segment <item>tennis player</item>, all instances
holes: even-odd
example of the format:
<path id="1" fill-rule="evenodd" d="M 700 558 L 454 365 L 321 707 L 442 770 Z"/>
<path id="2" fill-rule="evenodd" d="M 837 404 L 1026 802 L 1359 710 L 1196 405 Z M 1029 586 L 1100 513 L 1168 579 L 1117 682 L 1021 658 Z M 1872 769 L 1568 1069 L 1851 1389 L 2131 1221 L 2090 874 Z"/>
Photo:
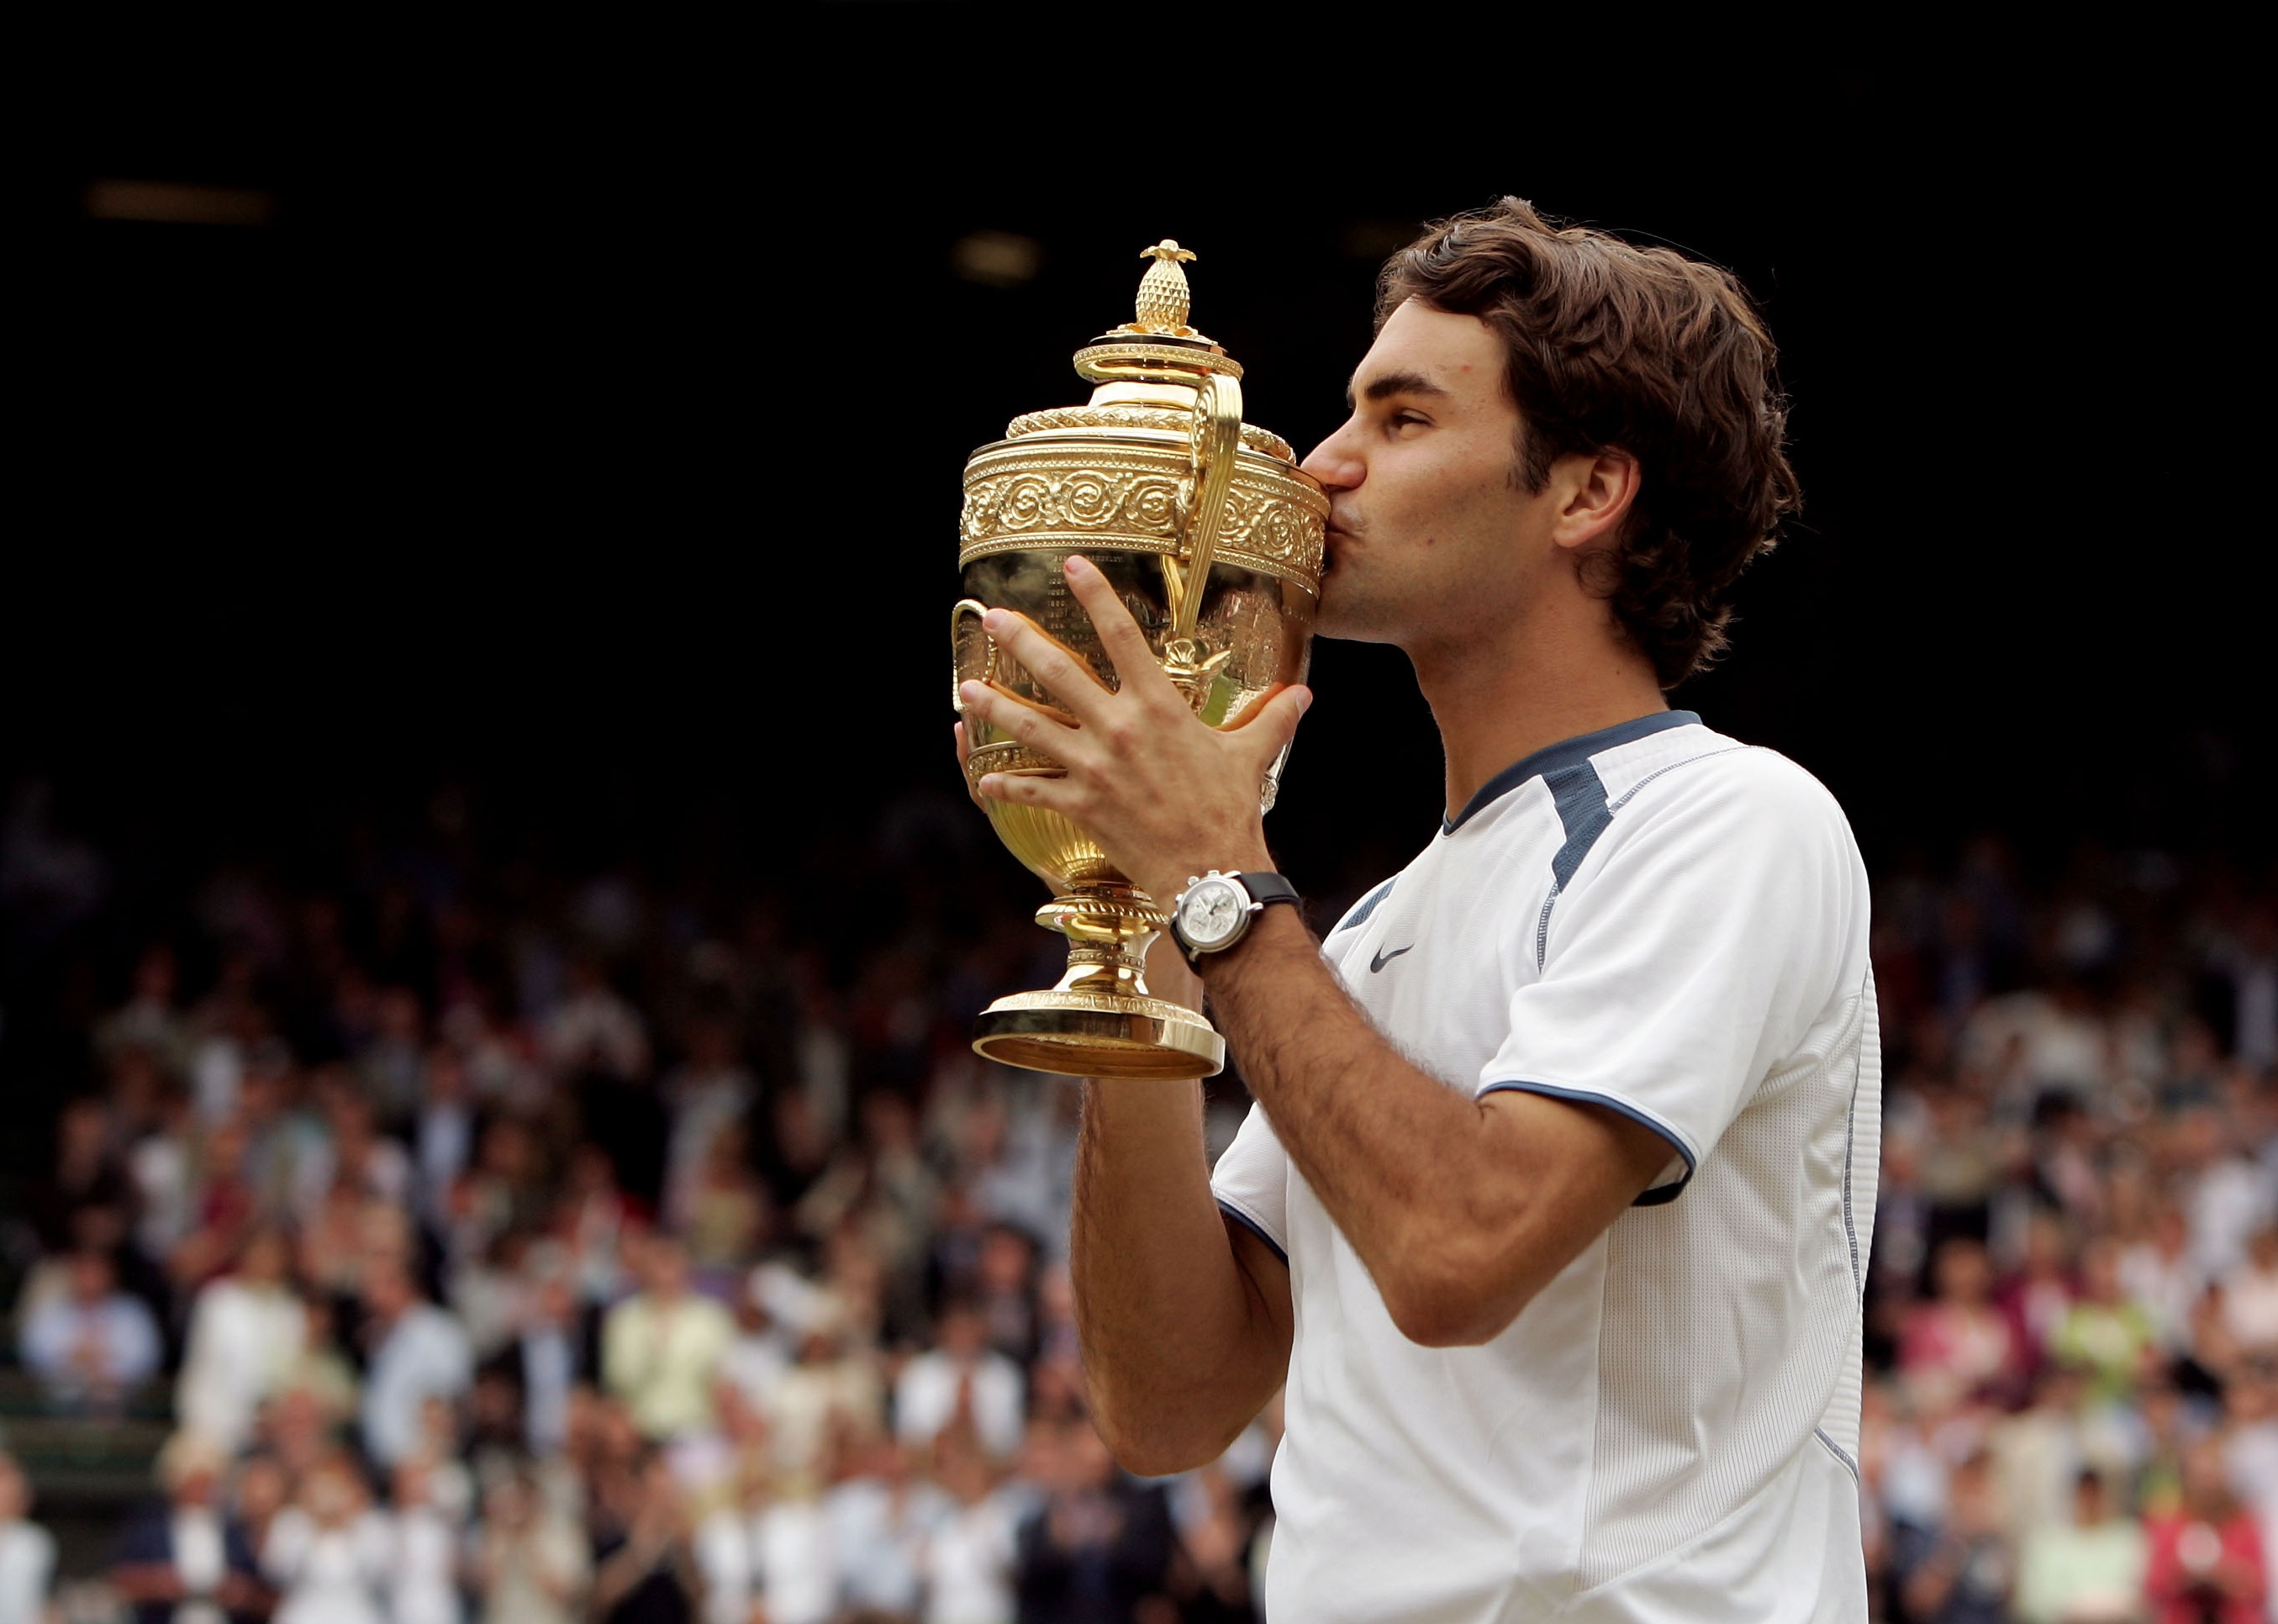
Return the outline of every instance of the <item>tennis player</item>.
<path id="1" fill-rule="evenodd" d="M 1320 633 L 1395 645 L 1410 656 L 1445 746 L 1445 821 L 1422 852 L 1316 940 L 1271 867 L 1257 786 L 1311 699 L 1292 687 L 1222 732 L 1195 718 L 1098 571 L 1072 557 L 1066 575 L 1117 665 L 1114 693 L 1020 617 L 992 612 L 989 625 L 1077 724 L 968 684 L 964 704 L 1066 765 L 1064 778 L 986 778 L 981 793 L 1066 812 L 1151 894 L 1178 898 L 1173 924 L 1257 1104 L 1213 1173 L 1206 1168 L 1198 1088 L 1131 1081 L 1088 1084 L 1072 1244 L 1081 1328 L 1097 1423 L 1126 1467 L 1158 1475 L 1209 1462 L 1286 1383 L 1265 1613 L 1274 1621 L 1548 1620 L 1729 1624 L 1866 1619 L 1856 1482 L 1862 1282 L 1877 1189 L 1879 1061 L 1866 879 L 1844 813 L 1814 778 L 1777 754 L 1723 736 L 1663 698 L 1723 647 L 1729 587 L 1795 502 L 1770 338 L 1731 277 L 1673 252 L 1552 225 L 1514 199 L 1434 228 L 1385 268 L 1376 341 L 1352 379 L 1352 415 L 1305 463 L 1333 497 Z"/>

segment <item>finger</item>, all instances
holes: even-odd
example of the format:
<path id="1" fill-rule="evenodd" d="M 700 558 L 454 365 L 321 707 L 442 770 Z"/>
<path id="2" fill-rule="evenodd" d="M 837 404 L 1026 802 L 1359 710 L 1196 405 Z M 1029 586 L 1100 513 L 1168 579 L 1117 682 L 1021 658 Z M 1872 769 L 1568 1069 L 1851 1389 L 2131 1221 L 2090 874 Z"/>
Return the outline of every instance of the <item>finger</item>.
<path id="1" fill-rule="evenodd" d="M 1111 695 L 1084 657 L 1046 632 L 1022 614 L 1000 609 L 988 610 L 982 621 L 990 637 L 1079 722 L 1098 720 Z"/>
<path id="2" fill-rule="evenodd" d="M 1268 766 L 1293 739 L 1300 721 L 1312 701 L 1310 690 L 1303 686 L 1290 686 L 1270 690 L 1247 708 L 1225 732 L 1241 739 L 1258 758 L 1261 771 Z"/>
<path id="3" fill-rule="evenodd" d="M 1081 729 L 1068 724 L 1044 709 L 1002 689 L 968 680 L 960 685 L 959 694 L 968 720 L 978 720 L 1028 747 L 1066 764 L 1082 735 Z"/>
<path id="4" fill-rule="evenodd" d="M 1105 574 L 1080 555 L 1070 555 L 1063 566 L 1071 591 L 1089 617 L 1125 691 L 1185 702 L 1163 670 L 1140 628 Z"/>
<path id="5" fill-rule="evenodd" d="M 981 798 L 1069 814 L 1073 809 L 1076 793 L 1063 777 L 1030 772 L 1000 772 L 983 775 L 975 787 Z"/>

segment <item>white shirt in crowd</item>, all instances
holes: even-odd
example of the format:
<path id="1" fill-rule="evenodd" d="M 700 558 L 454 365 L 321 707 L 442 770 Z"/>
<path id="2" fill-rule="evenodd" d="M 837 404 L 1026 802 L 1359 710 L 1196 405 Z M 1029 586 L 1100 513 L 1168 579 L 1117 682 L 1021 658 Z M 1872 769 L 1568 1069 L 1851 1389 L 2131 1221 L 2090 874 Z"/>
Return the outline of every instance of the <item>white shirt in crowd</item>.
<path id="1" fill-rule="evenodd" d="M 931 1483 L 910 1482 L 899 1488 L 874 1478 L 857 1478 L 837 1486 L 825 1499 L 825 1512 L 831 1528 L 845 1605 L 852 1609 L 903 1617 L 915 1615 L 923 1589 L 922 1565 L 929 1538 L 952 1505 L 947 1496 Z"/>
<path id="2" fill-rule="evenodd" d="M 386 1518 L 390 1552 L 386 1589 L 389 1605 L 389 1624 L 461 1624 L 462 1613 L 458 1586 L 459 1530 L 451 1519 L 433 1506 L 421 1505 L 397 1511 Z"/>
<path id="3" fill-rule="evenodd" d="M 298 1298 L 282 1286 L 264 1286 L 226 1276 L 207 1284 L 196 1297 L 175 1402 L 182 1427 L 209 1439 L 230 1454 L 237 1453 L 251 1432 L 259 1405 L 276 1390 L 304 1349 L 308 1313 Z"/>
<path id="4" fill-rule="evenodd" d="M 755 1601 L 764 1604 L 768 1624 L 828 1624 L 837 1613 L 839 1577 L 831 1532 L 820 1501 L 779 1500 L 753 1513 L 733 1505 L 721 1508 L 698 1525 L 692 1539 L 692 1554 L 706 1590 L 702 1615 L 705 1624 L 748 1624 Z"/>
<path id="5" fill-rule="evenodd" d="M 922 1554 L 925 1592 L 923 1624 L 1013 1624 L 1017 1606 L 1012 1580 L 1016 1554 L 1017 1519 L 1011 1501 L 1001 1494 L 993 1494 L 972 1503 L 952 1506 L 936 1524 Z"/>
<path id="6" fill-rule="evenodd" d="M 227 1541 L 220 1514 L 210 1506 L 177 1506 L 171 1516 L 169 1531 L 174 1571 L 189 1599 L 177 1607 L 172 1624 L 226 1624 L 225 1613 L 213 1599 L 227 1574 Z"/>
<path id="7" fill-rule="evenodd" d="M 2278 1350 L 2278 1269 L 2258 1268 L 2250 1260 L 2223 1279 L 2222 1308 L 2225 1326 L 2248 1352 L 2265 1353 Z"/>
<path id="8" fill-rule="evenodd" d="M 325 1528 L 295 1505 L 279 1513 L 270 1529 L 262 1555 L 264 1569 L 282 1595 L 273 1624 L 390 1624 L 379 1601 L 390 1577 L 394 1544 L 385 1516 L 368 1512 L 342 1525 Z"/>
<path id="9" fill-rule="evenodd" d="M 910 1360 L 895 1388 L 896 1432 L 903 1442 L 918 1446 L 929 1444 L 955 1416 L 961 1386 L 970 1378 L 972 1414 L 977 1436 L 985 1450 L 1000 1459 L 1011 1456 L 1020 1446 L 1023 1431 L 1024 1382 L 1018 1366 L 1000 1353 L 986 1349 L 968 1360 L 938 1348 Z"/>
<path id="10" fill-rule="evenodd" d="M 2122 1253 L 2118 1268 L 2124 1294 L 2152 1316 L 2160 1346 L 2172 1353 L 2187 1351 L 2190 1339 L 2192 1314 L 2205 1291 L 2205 1281 L 2188 1247 L 2169 1257 L 2157 1244 L 2146 1242 L 2129 1246 Z"/>
<path id="11" fill-rule="evenodd" d="M 1878 1161 L 1880 1073 L 1865 874 L 1841 808 L 1802 769 L 1670 711 L 1547 748 L 1494 778 L 1402 873 L 1362 900 L 1326 941 L 1324 956 L 1382 1032 L 1426 1070 L 1472 1098 L 1512 1089 L 1594 1104 L 1640 1122 L 1668 1141 L 1669 1162 L 1649 1189 L 1484 1346 L 1427 1349 L 1403 1337 L 1360 1260 L 1256 1110 L 1213 1173 L 1222 1206 L 1288 1257 L 1296 1318 L 1265 1591 L 1266 1616 L 1321 1624 L 1396 1618 L 1457 1624 L 1553 1615 L 1566 1624 L 1847 1624 L 1868 1616 L 1857 1483 L 1862 1275 L 1869 1249 Z"/>
<path id="12" fill-rule="evenodd" d="M 0 1521 L 0 1624 L 37 1624 L 42 1616 L 56 1563 L 56 1544 L 52 1535 L 39 1525 L 21 1520 Z"/>
<path id="13" fill-rule="evenodd" d="M 456 1398 L 472 1383 L 472 1354 L 465 1334 L 455 1316 L 430 1303 L 415 1302 L 403 1312 L 375 1349 L 367 1373 L 360 1417 L 367 1451 L 379 1464 L 391 1467 L 419 1444 L 424 1402 L 431 1397 Z"/>

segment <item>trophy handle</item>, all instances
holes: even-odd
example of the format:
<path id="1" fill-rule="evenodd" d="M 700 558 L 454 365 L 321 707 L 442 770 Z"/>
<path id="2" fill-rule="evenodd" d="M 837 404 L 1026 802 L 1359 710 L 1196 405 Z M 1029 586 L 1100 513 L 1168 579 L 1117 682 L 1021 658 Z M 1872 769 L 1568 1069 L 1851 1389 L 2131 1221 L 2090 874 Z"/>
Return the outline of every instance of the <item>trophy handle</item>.
<path id="1" fill-rule="evenodd" d="M 957 670 L 958 636 L 959 617 L 968 613 L 978 618 L 986 613 L 988 606 L 975 599 L 968 597 L 959 601 L 952 609 L 952 704 L 958 714 L 963 715 L 964 706 L 959 691 L 963 678 Z M 978 680 L 987 684 L 995 680 L 998 663 L 998 646 L 984 632 L 982 635 L 985 653 L 983 668 Z"/>
<path id="2" fill-rule="evenodd" d="M 1184 554 L 1170 574 L 1175 600 L 1170 639 L 1191 640 L 1195 632 L 1213 558 L 1222 531 L 1241 440 L 1242 396 L 1236 379 L 1215 373 L 1199 387 L 1191 434 L 1196 487 L 1186 529 Z"/>

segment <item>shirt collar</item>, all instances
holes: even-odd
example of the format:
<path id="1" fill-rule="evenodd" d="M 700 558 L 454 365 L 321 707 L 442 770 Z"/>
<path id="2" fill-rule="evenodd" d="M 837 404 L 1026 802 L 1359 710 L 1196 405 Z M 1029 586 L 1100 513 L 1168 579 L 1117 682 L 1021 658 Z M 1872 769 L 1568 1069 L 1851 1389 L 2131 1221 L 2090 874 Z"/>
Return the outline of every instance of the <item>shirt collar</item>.
<path id="1" fill-rule="evenodd" d="M 1694 711 L 1672 709 L 1645 715 L 1615 725 L 1556 743 L 1533 752 L 1489 778 L 1454 819 L 1443 821 L 1443 833 L 1453 833 L 1492 802 L 1532 779 L 1579 763 L 1600 753 L 1672 728 L 1697 724 L 1701 720 Z"/>

